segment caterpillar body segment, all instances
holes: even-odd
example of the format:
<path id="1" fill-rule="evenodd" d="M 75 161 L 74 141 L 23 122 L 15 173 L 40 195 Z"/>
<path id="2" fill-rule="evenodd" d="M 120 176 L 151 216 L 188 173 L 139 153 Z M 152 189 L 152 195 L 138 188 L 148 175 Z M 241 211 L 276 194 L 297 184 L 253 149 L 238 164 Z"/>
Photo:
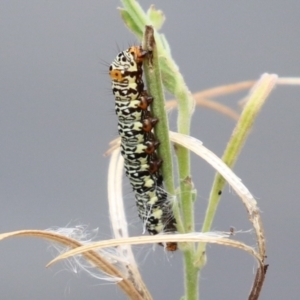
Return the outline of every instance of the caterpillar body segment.
<path id="1" fill-rule="evenodd" d="M 125 172 L 130 181 L 132 187 L 134 191 L 139 215 L 147 231 L 152 235 L 164 232 L 176 232 L 176 222 L 172 210 L 172 206 L 163 187 L 163 179 L 160 173 L 160 168 L 162 164 L 162 160 L 157 155 L 156 151 L 160 142 L 156 140 L 153 129 L 159 120 L 150 113 L 150 105 L 154 100 L 144 89 L 142 62 L 148 53 L 143 50 L 141 46 L 133 46 L 119 53 L 110 66 L 109 72 L 112 82 L 112 88 L 115 98 L 115 110 L 118 117 L 118 129 L 121 140 L 121 153 L 124 158 Z M 172 242 L 166 244 L 166 249 L 170 251 L 175 251 L 178 243 Z"/>

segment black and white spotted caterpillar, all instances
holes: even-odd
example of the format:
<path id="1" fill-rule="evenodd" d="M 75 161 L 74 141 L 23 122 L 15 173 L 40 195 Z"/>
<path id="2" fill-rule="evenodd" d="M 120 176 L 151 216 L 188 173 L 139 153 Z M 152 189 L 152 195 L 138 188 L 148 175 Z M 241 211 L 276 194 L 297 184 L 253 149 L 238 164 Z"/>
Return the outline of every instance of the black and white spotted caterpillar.
<path id="1" fill-rule="evenodd" d="M 163 189 L 163 179 L 159 170 L 163 161 L 157 157 L 156 150 L 159 144 L 153 133 L 153 129 L 158 120 L 152 116 L 149 107 L 153 99 L 144 89 L 142 64 L 144 59 L 149 53 L 143 50 L 141 46 L 133 46 L 119 53 L 109 68 L 109 74 L 112 80 L 112 90 L 115 97 L 115 108 L 118 119 L 118 129 L 121 140 L 121 153 L 124 158 L 125 170 L 135 193 L 136 202 L 139 216 L 142 220 L 148 232 L 153 235 L 163 232 L 176 232 L 176 222 L 174 218 L 170 201 L 168 201 L 166 192 Z M 166 245 L 166 249 L 174 252 L 177 248 L 177 243 L 173 242 Z"/>

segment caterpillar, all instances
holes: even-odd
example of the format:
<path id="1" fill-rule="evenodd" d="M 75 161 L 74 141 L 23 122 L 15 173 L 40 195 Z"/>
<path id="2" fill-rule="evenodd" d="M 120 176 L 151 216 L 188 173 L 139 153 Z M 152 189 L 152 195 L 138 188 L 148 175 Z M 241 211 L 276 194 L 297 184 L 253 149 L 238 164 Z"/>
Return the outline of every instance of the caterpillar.
<path id="1" fill-rule="evenodd" d="M 163 180 L 160 170 L 163 161 L 158 157 L 156 151 L 160 143 L 155 137 L 153 128 L 159 120 L 150 113 L 150 105 L 154 99 L 144 90 L 143 73 L 142 65 L 145 58 L 152 53 L 143 50 L 141 46 L 133 46 L 118 54 L 112 63 L 109 68 L 109 74 L 112 81 L 112 90 L 115 97 L 115 109 L 118 120 L 118 131 L 121 138 L 121 153 L 124 159 L 125 171 L 126 175 L 129 179 L 134 192 L 139 216 L 150 235 L 154 235 L 163 232 L 176 232 L 176 221 L 173 214 L 171 204 L 167 198 L 167 194 L 163 189 Z M 170 242 L 166 244 L 167 251 L 175 251 L 178 243 Z"/>

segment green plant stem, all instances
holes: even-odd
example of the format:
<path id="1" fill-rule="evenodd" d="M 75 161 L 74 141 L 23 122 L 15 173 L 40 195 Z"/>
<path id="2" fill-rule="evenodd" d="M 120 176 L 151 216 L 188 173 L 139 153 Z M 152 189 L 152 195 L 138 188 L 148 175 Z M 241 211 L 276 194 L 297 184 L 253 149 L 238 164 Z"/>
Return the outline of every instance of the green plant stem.
<path id="1" fill-rule="evenodd" d="M 253 124 L 265 101 L 276 81 L 277 76 L 265 74 L 256 85 L 253 89 L 250 95 L 246 105 L 234 130 L 228 144 L 222 157 L 222 160 L 231 168 L 233 167 L 252 128 Z M 218 173 L 215 176 L 204 221 L 202 229 L 202 232 L 210 231 L 213 220 L 219 203 L 222 191 L 226 182 L 224 178 Z M 200 243 L 196 255 L 197 258 L 195 263 L 200 268 L 202 268 L 205 262 L 205 255 L 206 243 Z"/>
<path id="2" fill-rule="evenodd" d="M 143 49 L 147 51 L 151 51 L 151 56 L 144 62 L 144 73 L 149 94 L 154 98 L 154 100 L 151 106 L 152 112 L 155 117 L 159 119 L 159 123 L 155 128 L 155 134 L 160 143 L 158 150 L 159 157 L 162 158 L 163 162 L 161 170 L 164 180 L 164 184 L 167 191 L 172 197 L 175 197 L 175 192 L 171 146 L 170 142 L 168 120 L 165 108 L 165 102 L 158 57 L 153 28 L 151 26 L 147 26 L 143 40 Z M 180 232 L 183 231 L 183 225 L 181 219 L 178 203 L 174 203 L 174 214 L 177 221 L 177 228 Z"/>
<path id="3" fill-rule="evenodd" d="M 199 291 L 198 287 L 199 277 L 199 268 L 195 267 L 194 264 L 194 252 L 192 251 L 188 251 L 184 253 L 184 257 L 185 277 L 185 300 L 199 300 Z"/>
<path id="4" fill-rule="evenodd" d="M 194 100 L 189 91 L 180 73 L 176 64 L 171 57 L 168 43 L 164 36 L 160 35 L 154 30 L 159 63 L 160 61 L 162 81 L 165 87 L 170 93 L 174 95 L 178 102 L 178 121 L 177 119 L 178 132 L 189 135 L 190 129 L 191 118 L 194 108 Z M 176 153 L 178 164 L 178 171 L 180 183 L 180 203 L 183 220 L 183 225 L 181 225 L 181 218 L 178 205 L 174 207 L 174 212 L 178 225 L 178 232 L 189 232 L 194 231 L 194 217 L 193 188 L 190 166 L 190 154 L 188 150 L 180 146 L 176 145 Z M 127 26 L 137 35 L 139 39 L 142 39 L 141 34 L 144 30 L 144 26 L 151 24 L 151 21 L 139 5 L 135 0 L 122 0 L 125 9 L 120 9 L 121 15 Z M 197 268 L 193 266 L 194 251 L 194 244 L 184 244 L 180 247 L 184 253 L 185 273 L 185 289 L 186 293 L 185 300 L 192 300 L 197 299 L 198 291 L 198 283 Z M 155 95 L 154 87 L 150 87 L 153 80 L 148 78 L 147 81 L 149 90 L 157 102 L 157 97 L 163 99 L 161 95 Z M 169 186 L 170 179 L 169 175 L 164 172 L 168 167 L 163 167 L 165 170 L 163 171 L 166 182 L 167 190 Z M 155 116 L 159 116 L 161 124 L 164 118 L 155 110 Z M 164 161 L 164 165 L 169 164 L 169 159 L 163 156 Z M 164 148 L 161 144 L 160 154 L 163 155 Z M 158 110 L 164 110 L 161 106 Z M 148 69 L 145 73 L 147 78 Z M 159 127 L 164 128 L 160 123 Z M 157 130 L 157 135 L 159 134 L 159 130 Z M 160 141 L 163 141 L 161 136 Z M 170 187 L 172 192 L 173 187 Z"/>
<path id="5" fill-rule="evenodd" d="M 184 224 L 185 228 L 185 232 L 191 232 L 195 231 L 194 226 L 194 203 L 192 197 L 193 186 L 191 177 L 190 160 L 190 152 L 186 148 L 177 145 L 176 150 L 178 166 L 180 183 L 181 195 L 181 206 Z M 175 95 L 178 100 L 178 118 L 177 122 L 178 128 L 178 132 L 183 134 L 190 135 L 190 128 L 191 110 L 189 109 L 187 104 L 190 102 L 189 95 L 188 91 L 184 90 L 184 89 Z"/>
<path id="6" fill-rule="evenodd" d="M 133 0 L 121 0 L 121 1 L 124 6 L 124 7 L 128 12 L 134 21 L 137 27 L 142 30 L 141 32 L 143 33 L 146 25 L 150 25 L 149 20 L 147 16 L 137 1 Z M 142 36 L 139 36 L 140 40 L 142 39 Z"/>

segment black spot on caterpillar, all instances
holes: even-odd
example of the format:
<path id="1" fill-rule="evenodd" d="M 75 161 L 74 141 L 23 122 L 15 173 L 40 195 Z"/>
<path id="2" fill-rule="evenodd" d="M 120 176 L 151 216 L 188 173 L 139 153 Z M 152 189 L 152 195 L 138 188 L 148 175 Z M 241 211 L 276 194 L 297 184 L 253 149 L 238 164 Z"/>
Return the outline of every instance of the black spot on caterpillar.
<path id="1" fill-rule="evenodd" d="M 150 108 L 153 99 L 144 88 L 142 63 L 144 59 L 149 53 L 143 50 L 141 46 L 133 46 L 119 53 L 108 69 L 112 82 L 112 90 L 115 97 L 115 110 L 118 117 L 118 129 L 121 140 L 121 153 L 124 158 L 125 170 L 134 191 L 139 215 L 150 235 L 154 235 L 163 232 L 176 232 L 176 222 L 172 210 L 172 206 L 163 187 L 163 179 L 159 169 L 162 165 L 162 161 L 157 155 L 156 150 L 159 145 L 159 141 L 154 137 L 153 128 L 159 120 L 151 115 Z M 170 242 L 166 244 L 167 251 L 175 251 L 178 243 Z"/>

